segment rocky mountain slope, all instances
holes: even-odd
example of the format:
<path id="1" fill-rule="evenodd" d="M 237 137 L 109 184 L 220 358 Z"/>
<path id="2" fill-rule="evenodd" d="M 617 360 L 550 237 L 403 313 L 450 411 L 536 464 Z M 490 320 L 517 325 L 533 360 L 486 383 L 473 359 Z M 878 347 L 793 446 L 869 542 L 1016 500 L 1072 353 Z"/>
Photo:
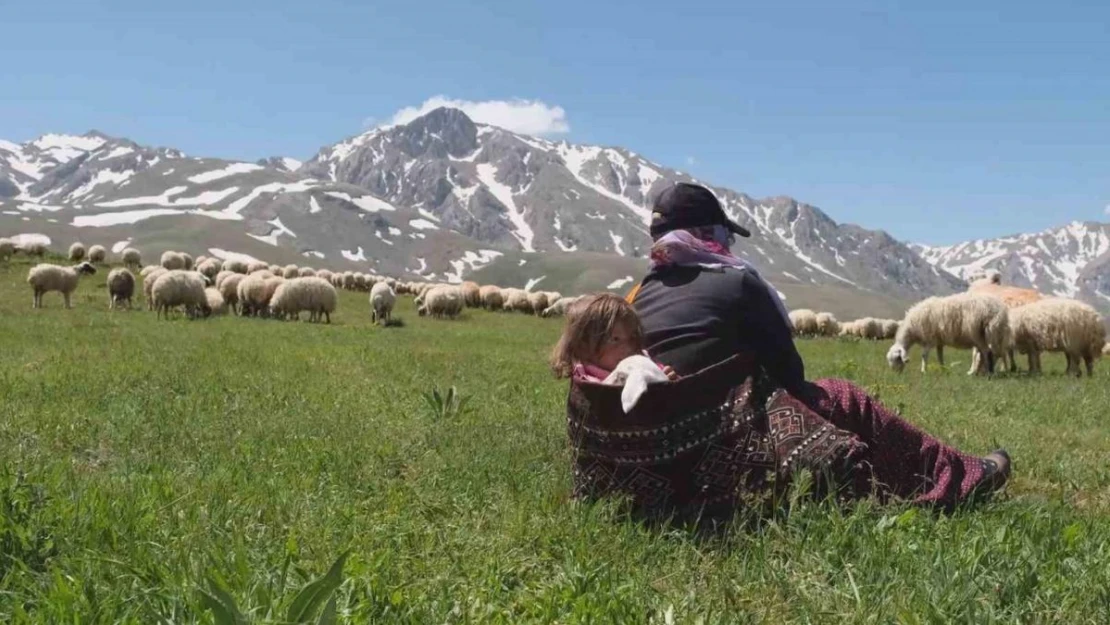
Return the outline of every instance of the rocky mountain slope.
<path id="1" fill-rule="evenodd" d="M 306 162 L 278 156 L 251 163 L 192 157 L 173 149 L 148 147 L 93 131 L 82 136 L 48 135 L 23 144 L 0 142 L 0 234 L 37 233 L 56 239 L 59 248 L 71 240 L 118 245 L 125 241 L 156 253 L 169 246 L 209 254 L 241 253 L 265 259 L 443 280 L 460 280 L 478 269 L 516 286 L 539 282 L 553 289 L 623 288 L 642 270 L 649 243 L 646 225 L 653 196 L 672 182 L 693 179 L 625 149 L 550 142 L 473 122 L 457 109 L 438 109 L 405 125 L 376 129 L 324 148 Z M 732 217 L 753 231 L 753 237 L 737 245 L 797 307 L 819 292 L 844 294 L 842 299 L 895 311 L 907 301 L 960 288 L 960 281 L 883 232 L 839 224 L 817 208 L 783 196 L 758 200 L 725 188 L 712 187 Z M 589 266 L 588 281 L 572 267 Z"/>

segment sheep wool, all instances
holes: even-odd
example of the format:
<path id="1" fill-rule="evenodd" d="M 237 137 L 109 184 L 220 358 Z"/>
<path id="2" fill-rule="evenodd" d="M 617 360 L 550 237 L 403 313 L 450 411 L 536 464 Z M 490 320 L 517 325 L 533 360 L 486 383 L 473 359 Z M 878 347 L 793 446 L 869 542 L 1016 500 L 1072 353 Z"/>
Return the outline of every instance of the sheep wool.
<path id="1" fill-rule="evenodd" d="M 299 277 L 312 277 L 317 275 L 317 272 L 313 268 L 309 267 L 303 267 L 299 269 L 298 274 Z"/>
<path id="2" fill-rule="evenodd" d="M 504 299 L 502 291 L 499 287 L 492 285 L 480 286 L 480 297 L 482 308 L 488 310 L 501 310 L 504 303 Z"/>
<path id="3" fill-rule="evenodd" d="M 196 270 L 214 281 L 221 272 L 222 264 L 217 260 L 209 258 L 201 262 L 198 262 L 196 266 Z"/>
<path id="4" fill-rule="evenodd" d="M 185 270 L 185 259 L 180 253 L 172 251 L 165 251 L 160 258 L 160 263 L 162 267 L 168 270 Z"/>
<path id="5" fill-rule="evenodd" d="M 153 285 L 157 278 L 168 271 L 164 268 L 160 266 L 151 266 L 144 269 L 141 273 L 143 280 L 143 284 L 144 296 L 147 302 L 148 310 L 153 311 L 154 307 L 152 292 Z M 153 269 L 147 273 L 146 269 Z"/>
<path id="6" fill-rule="evenodd" d="M 282 276 L 287 279 L 295 278 L 299 276 L 299 270 L 297 266 L 293 264 L 289 264 L 283 268 Z"/>
<path id="7" fill-rule="evenodd" d="M 379 282 L 372 287 L 370 292 L 369 299 L 371 310 L 371 319 L 372 323 L 380 323 L 387 326 L 395 303 L 396 295 L 393 289 L 386 282 Z"/>
<path id="8" fill-rule="evenodd" d="M 277 287 L 285 279 L 270 275 L 268 271 L 248 275 L 239 282 L 237 290 L 237 297 L 241 316 L 268 316 L 270 301 Z"/>
<path id="9" fill-rule="evenodd" d="M 108 275 L 106 283 L 109 294 L 109 309 L 113 310 L 118 306 L 126 302 L 127 308 L 131 310 L 135 284 L 135 278 L 133 274 L 125 268 L 115 268 Z"/>
<path id="10" fill-rule="evenodd" d="M 943 297 L 931 297 L 916 304 L 908 310 L 898 329 L 894 344 L 887 353 L 888 364 L 896 371 L 901 372 L 908 358 L 909 351 L 916 343 L 923 346 L 921 366 L 922 372 L 926 371 L 930 349 L 936 348 L 938 362 L 943 366 L 943 347 L 950 346 L 965 349 L 976 349 L 978 355 L 973 354 L 972 366 L 968 373 L 993 373 L 989 360 L 990 355 L 1005 355 L 1009 349 L 1013 338 L 1007 309 L 1003 301 L 993 296 L 970 292 Z"/>
<path id="11" fill-rule="evenodd" d="M 837 336 L 840 331 L 840 325 L 833 314 L 826 312 L 821 312 L 816 315 L 817 333 L 821 336 L 830 337 Z"/>
<path id="12" fill-rule="evenodd" d="M 476 308 L 481 306 L 481 301 L 480 286 L 476 283 L 472 281 L 465 281 L 458 287 L 463 297 L 465 306 L 469 308 Z"/>
<path id="13" fill-rule="evenodd" d="M 319 321 L 323 319 L 330 324 L 330 315 L 336 310 L 338 298 L 335 288 L 325 280 L 315 276 L 287 280 L 280 284 L 274 292 L 270 302 L 270 309 L 273 316 L 280 319 L 299 318 L 299 313 L 306 310 L 310 313 L 309 321 Z"/>
<path id="14" fill-rule="evenodd" d="M 260 261 L 252 261 L 247 263 L 246 268 L 246 273 L 251 274 L 256 273 L 262 271 L 270 271 L 270 264 Z M 270 274 L 273 274 L 272 270 Z"/>
<path id="15" fill-rule="evenodd" d="M 222 295 L 219 290 L 213 287 L 209 287 L 205 289 L 205 294 L 208 307 L 212 315 L 227 315 L 227 305 Z"/>
<path id="16" fill-rule="evenodd" d="M 1088 376 L 1093 375 L 1093 363 L 1102 353 L 1106 345 L 1106 329 L 1101 315 L 1087 304 L 1075 300 L 1063 298 L 1046 298 L 1030 304 L 1014 308 L 1009 312 L 1014 338 L 1014 348 L 1021 353 L 1028 354 L 1029 373 L 1041 373 L 1040 353 L 1045 352 L 1064 352 L 1067 358 L 1067 374 L 1081 376 L 1080 361 L 1085 365 Z"/>
<path id="17" fill-rule="evenodd" d="M 127 247 L 121 253 L 121 260 L 123 264 L 133 269 L 139 267 L 141 264 L 141 255 L 138 249 Z"/>
<path id="18" fill-rule="evenodd" d="M 809 309 L 798 309 L 790 312 L 788 316 L 793 326 L 794 335 L 803 337 L 814 336 L 818 333 L 818 327 L 817 314 L 813 311 Z"/>
<path id="19" fill-rule="evenodd" d="M 222 264 L 222 270 L 240 274 L 248 274 L 248 267 L 247 263 L 239 259 L 225 259 Z"/>
<path id="20" fill-rule="evenodd" d="M 549 306 L 546 292 L 530 292 L 527 296 L 529 305 L 531 309 L 530 312 L 535 315 L 541 315 L 544 310 Z"/>
<path id="21" fill-rule="evenodd" d="M 444 318 L 453 319 L 461 313 L 463 306 L 463 300 L 462 295 L 458 288 L 451 286 L 440 286 L 429 290 L 426 294 L 423 302 L 418 309 L 418 316 L 430 316 L 437 319 Z M 526 296 L 524 300 L 527 305 Z"/>
<path id="22" fill-rule="evenodd" d="M 169 311 L 179 306 L 184 307 L 187 317 L 193 319 L 210 314 L 205 293 L 204 276 L 196 272 L 183 270 L 171 270 L 160 275 L 154 280 L 151 291 L 154 308 L 158 316 L 169 319 Z"/>
<path id="23" fill-rule="evenodd" d="M 70 247 L 68 253 L 69 260 L 72 262 L 80 262 L 86 257 L 86 248 L 81 242 L 75 242 Z"/>
<path id="24" fill-rule="evenodd" d="M 217 287 L 232 312 L 237 314 L 239 310 L 238 288 L 241 282 L 247 278 L 244 274 L 233 272 L 228 273 L 221 282 L 220 280 Z"/>
<path id="25" fill-rule="evenodd" d="M 94 266 L 86 261 L 71 267 L 67 267 L 45 263 L 39 264 L 29 270 L 27 280 L 33 290 L 33 308 L 41 308 L 43 294 L 55 291 L 62 293 L 65 309 L 71 309 L 70 296 L 77 287 L 81 275 L 94 275 L 96 271 Z"/>
<path id="26" fill-rule="evenodd" d="M 38 241 L 32 241 L 15 246 L 15 251 L 21 251 L 29 256 L 36 256 L 40 257 L 44 256 L 47 250 L 46 245 Z"/>

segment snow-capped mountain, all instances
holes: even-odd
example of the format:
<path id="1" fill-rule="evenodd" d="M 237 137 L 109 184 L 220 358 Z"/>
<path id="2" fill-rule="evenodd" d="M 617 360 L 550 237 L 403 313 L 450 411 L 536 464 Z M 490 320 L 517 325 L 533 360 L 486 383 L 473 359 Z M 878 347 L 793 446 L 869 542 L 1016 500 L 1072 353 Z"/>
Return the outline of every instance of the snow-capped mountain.
<path id="1" fill-rule="evenodd" d="M 990 269 L 1000 271 L 1004 283 L 1033 288 L 1043 293 L 1066 297 L 1077 297 L 1105 310 L 1110 305 L 1110 224 L 1090 222 L 1074 222 L 1065 226 L 1036 233 L 1015 235 L 986 240 L 977 240 L 944 247 L 913 246 L 928 262 L 965 280 L 970 280 Z"/>
<path id="2" fill-rule="evenodd" d="M 279 156 L 250 163 L 187 156 L 174 149 L 148 147 L 93 131 L 83 136 L 49 135 L 21 144 L 0 141 L 0 235 L 36 232 L 51 237 L 63 248 L 72 240 L 115 245 L 125 240 L 155 255 L 168 248 L 211 254 L 240 253 L 269 260 L 456 281 L 478 270 L 508 285 L 540 284 L 563 291 L 626 287 L 643 269 L 649 242 L 647 228 L 653 196 L 674 181 L 694 179 L 623 148 L 556 143 L 478 124 L 456 109 L 437 109 L 407 124 L 376 129 L 324 148 L 305 163 Z M 711 186 L 732 218 L 752 229 L 753 237 L 738 243 L 736 251 L 752 260 L 794 305 L 812 305 L 839 311 L 827 294 L 892 315 L 908 300 L 961 288 L 960 281 L 883 232 L 839 224 L 817 208 L 786 197 L 758 199 L 724 188 Z"/>

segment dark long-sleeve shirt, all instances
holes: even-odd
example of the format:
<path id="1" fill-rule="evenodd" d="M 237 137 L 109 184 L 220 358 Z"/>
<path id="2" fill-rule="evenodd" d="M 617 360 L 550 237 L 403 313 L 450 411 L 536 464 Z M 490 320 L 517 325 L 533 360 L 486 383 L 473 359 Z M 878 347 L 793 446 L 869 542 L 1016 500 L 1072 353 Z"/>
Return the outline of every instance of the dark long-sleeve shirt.
<path id="1" fill-rule="evenodd" d="M 791 329 L 777 308 L 768 285 L 750 272 L 727 269 L 718 270 L 696 267 L 672 267 L 648 274 L 644 279 L 633 305 L 644 325 L 647 349 L 653 358 L 671 366 L 681 375 L 688 375 L 742 352 L 753 353 L 756 362 L 777 383 L 788 390 L 797 389 L 804 380 L 804 364 L 793 343 Z"/>

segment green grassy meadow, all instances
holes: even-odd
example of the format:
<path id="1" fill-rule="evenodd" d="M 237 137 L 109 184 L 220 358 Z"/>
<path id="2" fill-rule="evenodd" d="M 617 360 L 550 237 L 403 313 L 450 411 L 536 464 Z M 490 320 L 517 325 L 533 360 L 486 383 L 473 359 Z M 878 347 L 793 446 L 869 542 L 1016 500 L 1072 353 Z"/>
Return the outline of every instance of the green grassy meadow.
<path id="1" fill-rule="evenodd" d="M 564 418 L 565 382 L 554 380 L 544 364 L 561 322 L 471 310 L 456 322 L 420 319 L 406 296 L 397 305 L 403 327 L 372 327 L 365 293 L 344 293 L 331 325 L 233 318 L 159 321 L 147 310 L 108 312 L 104 268 L 82 282 L 69 311 L 56 293 L 45 296 L 45 309 L 32 311 L 26 259 L 18 257 L 0 265 L 0 623 L 222 623 L 204 595 L 229 597 L 250 623 L 284 623 L 299 591 L 349 550 L 334 604 L 336 623 L 1107 623 L 1110 612 L 1110 363 L 1099 363 L 1094 379 L 1066 379 L 1062 358 L 1047 358 L 1045 377 L 967 378 L 968 353 L 950 352 L 948 369 L 899 376 L 886 370 L 884 344 L 819 340 L 800 343 L 810 377 L 847 376 L 942 439 L 977 454 L 1005 445 L 1015 459 L 1015 480 L 995 503 L 947 516 L 898 505 L 799 503 L 789 515 L 709 539 L 676 529 L 650 529 L 618 518 L 611 506 L 572 504 Z M 432 411 L 422 393 L 455 385 L 467 403 L 458 413 Z M 310 622 L 330 622 L 326 606 Z"/>

